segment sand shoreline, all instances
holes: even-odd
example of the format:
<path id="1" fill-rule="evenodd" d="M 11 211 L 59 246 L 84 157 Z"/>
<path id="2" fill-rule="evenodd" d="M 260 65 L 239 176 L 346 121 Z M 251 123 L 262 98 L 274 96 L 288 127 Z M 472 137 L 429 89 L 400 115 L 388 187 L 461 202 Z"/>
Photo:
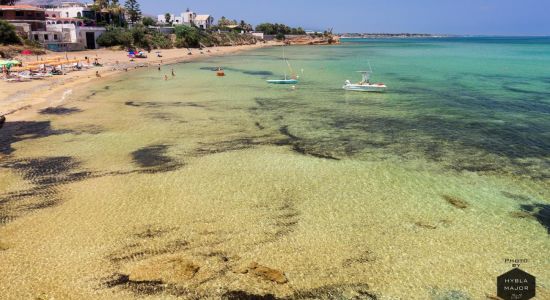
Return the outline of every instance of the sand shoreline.
<path id="1" fill-rule="evenodd" d="M 189 55 L 187 49 L 171 49 L 159 50 L 163 57 L 157 57 L 156 50 L 148 54 L 148 58 L 131 61 L 127 56 L 125 51 L 117 51 L 106 49 L 102 49 L 62 53 L 53 52 L 38 57 L 42 60 L 53 57 L 66 56 L 70 59 L 89 57 L 91 61 L 97 57 L 103 66 L 77 71 L 70 72 L 65 75 L 56 76 L 39 80 L 34 80 L 27 82 L 8 82 L 0 81 L 0 90 L 4 92 L 0 94 L 0 115 L 6 115 L 8 121 L 29 119 L 39 109 L 50 106 L 48 102 L 55 98 L 63 98 L 65 93 L 70 92 L 74 89 L 81 89 L 92 82 L 112 77 L 125 71 L 137 70 L 146 67 L 156 67 L 160 65 L 167 65 L 204 59 L 273 46 L 282 45 L 282 43 L 273 42 L 250 45 L 206 48 L 202 50 L 196 49 L 191 49 L 192 55 Z M 23 59 L 23 62 L 37 61 L 36 55 Z M 95 71 L 99 71 L 101 78 L 96 78 Z"/>

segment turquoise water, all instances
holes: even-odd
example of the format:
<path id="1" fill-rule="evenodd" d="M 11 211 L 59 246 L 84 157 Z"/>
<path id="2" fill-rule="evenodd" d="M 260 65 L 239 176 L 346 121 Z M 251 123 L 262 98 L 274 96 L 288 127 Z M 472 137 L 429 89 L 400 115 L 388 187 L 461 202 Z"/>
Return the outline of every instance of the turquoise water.
<path id="1" fill-rule="evenodd" d="M 0 250 L 0 260 L 1 290 L 14 299 L 45 294 L 57 298 L 113 299 L 130 299 L 145 295 L 166 299 L 185 298 L 225 298 L 272 294 L 281 299 L 482 299 L 495 294 L 495 278 L 513 267 L 504 259 L 528 259 L 521 268 L 536 276 L 539 299 L 550 297 L 550 83 L 550 38 L 444 38 L 436 39 L 347 40 L 336 46 L 285 46 L 284 53 L 301 80 L 296 86 L 267 84 L 264 80 L 281 78 L 289 70 L 282 58 L 283 48 L 275 47 L 169 66 L 147 68 L 101 80 L 58 101 L 62 107 L 43 111 L 35 120 L 15 126 L 8 124 L 0 164 L 0 185 L 7 187 L 0 194 Z M 389 86 L 386 93 L 356 93 L 342 90 L 345 79 L 360 80 L 356 71 L 370 68 L 374 71 L 372 80 Z M 280 270 L 286 280 L 273 281 L 249 266 L 254 262 L 273 270 Z M 215 68 L 224 67 L 226 76 L 217 78 Z"/>
<path id="2" fill-rule="evenodd" d="M 264 86 L 264 79 L 281 76 L 285 70 L 284 63 L 276 61 L 282 50 L 277 48 L 263 50 L 246 56 L 247 64 L 240 63 L 243 57 L 212 61 L 213 65 L 239 65 L 238 70 L 228 72 L 235 85 L 246 85 L 256 89 L 246 96 L 253 97 L 259 106 L 260 116 L 272 120 L 280 115 L 284 119 L 276 126 L 286 126 L 296 135 L 302 138 L 303 146 L 338 158 L 371 159 L 393 155 L 401 157 L 419 157 L 444 164 L 448 168 L 463 171 L 506 173 L 541 180 L 548 180 L 550 173 L 550 72 L 550 38 L 448 38 L 444 39 L 348 40 L 338 47 L 292 47 L 285 50 L 296 72 L 302 75 L 297 92 L 289 93 L 285 88 Z M 343 92 L 340 88 L 345 79 L 358 80 L 357 70 L 367 69 L 369 61 L 374 71 L 373 80 L 387 83 L 390 91 L 383 95 Z M 263 75 L 272 72 L 276 75 Z"/>

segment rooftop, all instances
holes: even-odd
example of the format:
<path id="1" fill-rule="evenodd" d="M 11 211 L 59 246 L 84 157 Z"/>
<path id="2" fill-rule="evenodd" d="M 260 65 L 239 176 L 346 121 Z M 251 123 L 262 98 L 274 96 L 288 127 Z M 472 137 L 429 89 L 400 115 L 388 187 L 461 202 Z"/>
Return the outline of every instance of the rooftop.
<path id="1" fill-rule="evenodd" d="M 210 15 L 197 15 L 195 19 L 197 21 L 205 21 L 209 19 L 210 17 Z"/>
<path id="2" fill-rule="evenodd" d="M 6 5 L 0 5 L 0 10 L 17 10 L 36 11 L 44 11 L 44 9 L 37 7 L 29 5 L 12 5 L 14 6 Z"/>

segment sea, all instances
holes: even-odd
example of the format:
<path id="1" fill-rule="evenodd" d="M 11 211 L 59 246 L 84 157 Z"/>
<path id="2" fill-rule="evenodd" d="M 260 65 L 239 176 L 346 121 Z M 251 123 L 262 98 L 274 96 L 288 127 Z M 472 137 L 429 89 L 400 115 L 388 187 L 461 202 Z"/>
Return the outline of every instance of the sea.
<path id="1" fill-rule="evenodd" d="M 68 295 L 97 299 L 147 297 L 168 299 L 177 297 L 275 299 L 497 299 L 497 277 L 517 267 L 536 277 L 538 300 L 550 295 L 550 37 L 454 37 L 450 38 L 370 39 L 344 39 L 340 45 L 272 47 L 178 64 L 146 68 L 104 79 L 59 98 L 34 121 L 21 124 L 20 132 L 8 137 L 0 164 L 0 200 L 0 239 L 17 250 L 0 251 L 0 264 L 4 291 L 14 298 L 43 293 L 62 299 Z M 364 70 L 372 71 L 371 82 L 384 82 L 388 88 L 383 94 L 346 91 L 341 88 L 346 80 L 359 81 Z M 269 85 L 265 80 L 282 78 L 295 74 L 300 81 L 294 85 Z M 226 76 L 216 76 L 221 66 Z"/>

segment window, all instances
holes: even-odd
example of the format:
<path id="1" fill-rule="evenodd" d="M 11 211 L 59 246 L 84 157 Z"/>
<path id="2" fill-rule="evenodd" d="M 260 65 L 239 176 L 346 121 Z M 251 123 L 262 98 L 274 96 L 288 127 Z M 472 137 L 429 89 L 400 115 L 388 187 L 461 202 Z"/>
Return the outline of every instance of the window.
<path id="1" fill-rule="evenodd" d="M 39 35 L 38 34 L 34 34 L 34 40 L 37 40 L 35 41 L 39 40 Z"/>
<path id="2" fill-rule="evenodd" d="M 52 17 L 55 18 L 57 16 L 54 14 L 52 14 Z"/>
<path id="3" fill-rule="evenodd" d="M 69 16 L 69 12 L 66 12 L 66 16 L 68 19 Z"/>
<path id="4" fill-rule="evenodd" d="M 3 11 L 0 11 L 0 17 L 3 17 Z"/>
<path id="5" fill-rule="evenodd" d="M 16 17 L 23 17 L 24 16 L 24 12 L 22 11 L 16 11 Z"/>
<path id="6" fill-rule="evenodd" d="M 54 40 L 58 40 L 58 35 L 56 34 L 54 34 Z"/>
<path id="7" fill-rule="evenodd" d="M 44 40 L 49 40 L 49 38 L 48 34 L 44 34 Z"/>
<path id="8" fill-rule="evenodd" d="M 82 16 L 81 12 L 77 12 L 77 16 L 78 18 L 82 17 Z"/>

